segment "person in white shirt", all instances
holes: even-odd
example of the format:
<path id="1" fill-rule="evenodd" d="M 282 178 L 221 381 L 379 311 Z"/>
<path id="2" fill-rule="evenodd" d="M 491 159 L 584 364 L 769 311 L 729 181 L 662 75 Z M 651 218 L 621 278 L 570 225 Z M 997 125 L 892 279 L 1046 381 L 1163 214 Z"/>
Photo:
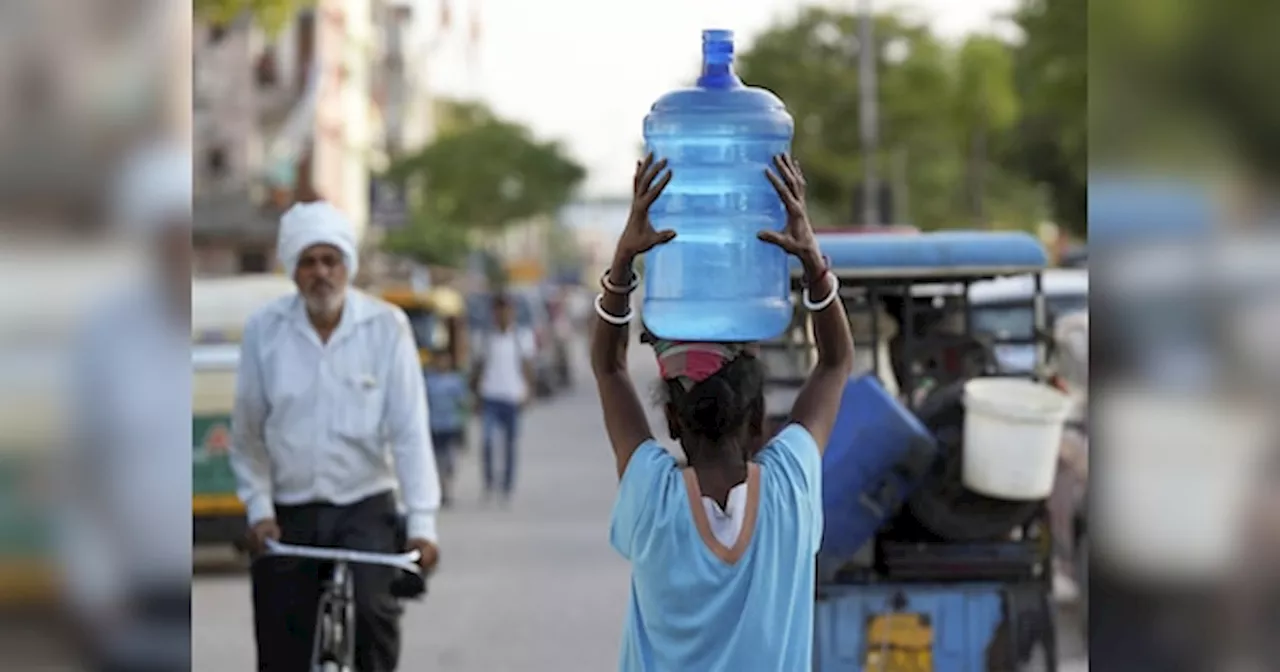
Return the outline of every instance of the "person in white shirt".
<path id="1" fill-rule="evenodd" d="M 401 551 L 396 491 L 407 513 L 407 547 L 421 552 L 423 568 L 430 569 L 438 561 L 436 519 L 441 494 L 428 427 L 428 407 L 414 340 L 404 311 L 346 286 L 357 270 L 356 242 L 351 224 L 334 206 L 322 201 L 295 205 L 281 219 L 278 247 L 281 263 L 296 282 L 299 294 L 276 300 L 251 316 L 244 329 L 232 424 L 232 464 L 251 527 L 251 547 L 261 553 L 267 538 L 289 543 L 388 553 Z M 252 579 L 259 671 L 286 672 L 308 669 L 322 576 L 313 562 L 266 556 L 253 564 Z M 360 672 L 390 672 L 398 663 L 400 605 L 390 592 L 397 570 L 369 565 L 352 566 L 356 606 L 355 663 Z"/>
<path id="2" fill-rule="evenodd" d="M 482 429 L 485 498 L 491 498 L 495 492 L 500 492 L 504 502 L 509 500 L 514 486 L 518 424 L 521 409 L 528 402 L 533 385 L 533 366 L 536 349 L 535 337 L 530 329 L 517 324 L 511 298 L 498 293 L 493 300 L 494 329 L 484 336 L 477 351 L 479 356 L 473 372 L 472 388 L 480 401 Z M 499 485 L 495 472 L 494 445 L 498 431 L 504 435 L 502 459 L 502 479 Z"/>
<path id="3" fill-rule="evenodd" d="M 192 530 L 190 479 L 174 476 L 190 470 L 191 422 L 190 316 L 192 156 L 181 142 L 166 142 L 139 149 L 129 157 L 112 198 L 116 230 L 152 254 L 143 274 L 118 287 L 80 323 L 72 354 L 71 450 L 59 486 L 59 541 L 70 611 L 76 618 L 96 670 L 174 669 L 190 662 Z M 169 636 L 148 637 L 159 630 Z"/>

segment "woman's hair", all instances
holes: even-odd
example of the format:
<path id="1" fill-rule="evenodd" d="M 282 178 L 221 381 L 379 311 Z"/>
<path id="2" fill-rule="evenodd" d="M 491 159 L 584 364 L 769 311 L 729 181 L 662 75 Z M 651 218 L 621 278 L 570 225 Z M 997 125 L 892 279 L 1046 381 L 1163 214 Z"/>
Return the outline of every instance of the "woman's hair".
<path id="1" fill-rule="evenodd" d="M 736 438 L 748 426 L 761 424 L 763 420 L 763 386 L 765 374 L 762 361 L 750 354 L 744 353 L 727 363 L 717 372 L 687 389 L 679 380 L 662 380 L 660 400 L 670 406 L 679 422 L 681 435 L 695 437 L 706 443 L 719 445 L 726 439 Z"/>

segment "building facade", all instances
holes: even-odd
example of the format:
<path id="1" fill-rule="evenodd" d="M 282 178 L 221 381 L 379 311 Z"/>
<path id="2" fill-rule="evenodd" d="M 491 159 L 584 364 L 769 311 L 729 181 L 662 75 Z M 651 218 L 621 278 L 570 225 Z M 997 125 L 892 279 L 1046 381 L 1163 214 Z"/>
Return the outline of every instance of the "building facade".
<path id="1" fill-rule="evenodd" d="M 217 275 L 263 269 L 269 258 L 263 248 L 270 238 L 266 223 L 253 206 L 251 193 L 256 169 L 252 146 L 260 140 L 260 128 L 256 117 L 257 91 L 254 67 L 254 29 L 246 18 L 228 25 L 195 25 L 192 38 L 192 140 L 195 198 L 195 230 L 193 236 L 196 273 Z"/>
<path id="2" fill-rule="evenodd" d="M 193 143 L 196 189 L 194 243 L 197 275 L 221 275 L 275 270 L 275 245 L 279 216 L 294 202 L 326 198 L 351 217 L 361 238 L 368 225 L 370 167 L 380 149 L 379 113 L 371 92 L 371 72 L 377 43 L 373 0 L 320 0 L 313 9 L 303 10 L 279 33 L 268 36 L 247 17 L 225 26 L 196 25 L 193 37 Z"/>
<path id="3" fill-rule="evenodd" d="M 372 73 L 373 96 L 381 113 L 381 151 L 374 169 L 382 169 L 399 158 L 422 149 L 431 139 L 434 129 L 432 96 L 426 80 L 427 65 L 434 44 L 430 36 L 439 28 L 409 0 L 374 0 L 374 18 L 380 39 Z M 423 195 L 419 184 L 398 185 L 379 178 L 375 171 L 369 178 L 370 213 L 365 258 L 362 266 L 367 281 L 373 283 L 398 276 L 406 261 L 380 252 L 377 247 L 386 233 L 408 225 L 416 200 Z"/>
<path id="4" fill-rule="evenodd" d="M 369 189 L 371 164 L 382 161 L 380 112 L 372 95 L 371 76 L 379 45 L 374 19 L 374 4 L 369 0 L 321 0 L 317 5 L 316 60 L 321 72 L 311 149 L 311 178 L 316 194 L 328 200 L 350 217 L 357 229 L 357 236 L 363 240 L 369 221 Z"/>

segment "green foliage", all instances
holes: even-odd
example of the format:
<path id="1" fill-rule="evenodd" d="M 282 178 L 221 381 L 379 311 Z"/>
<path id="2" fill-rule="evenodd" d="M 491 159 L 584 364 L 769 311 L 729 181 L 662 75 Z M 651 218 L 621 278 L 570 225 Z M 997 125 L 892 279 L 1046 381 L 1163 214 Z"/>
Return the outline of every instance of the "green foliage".
<path id="1" fill-rule="evenodd" d="M 464 229 L 434 218 L 427 212 L 417 211 L 404 228 L 388 232 L 382 243 L 383 250 L 410 258 L 419 263 L 429 265 L 454 266 L 464 259 L 471 248 L 471 243 Z"/>
<path id="2" fill-rule="evenodd" d="M 1019 119 L 1021 102 L 1014 86 L 1014 66 L 1012 53 L 1008 45 L 997 38 L 986 36 L 974 36 L 965 41 L 958 54 L 957 93 L 957 115 L 964 127 L 996 131 L 1005 131 L 1012 127 Z"/>
<path id="3" fill-rule="evenodd" d="M 889 12 L 876 16 L 881 153 L 873 158 L 862 153 L 859 127 L 858 16 L 822 8 L 808 8 L 792 22 L 765 31 L 738 59 L 738 72 L 747 83 L 772 90 L 784 100 L 797 122 L 793 150 L 805 168 L 814 218 L 824 224 L 849 224 L 855 195 L 861 184 L 866 159 L 874 160 L 881 179 L 894 179 L 892 156 L 906 155 L 905 186 L 910 198 L 911 223 L 925 230 L 971 224 L 965 212 L 966 178 L 974 170 L 973 136 L 980 129 L 988 138 L 983 142 L 999 148 L 1019 117 L 1021 105 L 1013 85 L 1014 68 L 1009 46 L 989 37 L 975 37 L 958 50 L 938 40 L 925 26 Z M 1003 218 L 999 223 L 1031 228 L 1044 210 L 1038 188 L 1020 175 L 994 166 L 980 173 L 989 216 Z"/>
<path id="4" fill-rule="evenodd" d="M 1103 129 L 1107 135 L 1097 138 L 1089 157 L 1154 159 L 1166 166 L 1202 166 L 1229 153 L 1239 171 L 1241 161 L 1266 184 L 1280 177 L 1280 93 L 1273 84 L 1275 63 L 1280 62 L 1280 41 L 1273 36 L 1280 17 L 1280 3 L 1228 1 L 1209 3 L 1152 2 L 1148 1 L 1091 7 L 1089 23 L 1091 70 L 1089 104 L 1097 110 L 1091 122 Z M 1116 137 L 1130 139 L 1121 157 L 1113 157 Z M 1098 67 L 1105 57 L 1109 70 Z"/>
<path id="5" fill-rule="evenodd" d="M 193 16 L 199 20 L 215 25 L 224 25 L 232 22 L 244 14 L 249 14 L 262 29 L 270 35 L 275 35 L 289 24 L 300 11 L 315 5 L 315 0 L 193 0 Z"/>
<path id="6" fill-rule="evenodd" d="M 512 223 L 558 212 L 569 200 L 586 175 L 584 168 L 572 159 L 557 142 L 536 140 L 525 126 L 500 118 L 479 102 L 442 103 L 437 138 L 420 152 L 396 160 L 389 171 L 388 178 L 411 189 L 421 189 L 420 198 L 409 198 L 417 204 L 410 225 L 396 235 L 390 249 L 420 258 L 431 257 L 456 261 L 480 238 L 500 231 Z"/>
<path id="7" fill-rule="evenodd" d="M 1014 18 L 1025 33 L 1025 41 L 1015 54 L 1015 76 L 1024 111 L 1024 118 L 1017 133 L 1018 141 L 1006 155 L 1007 163 L 1048 188 L 1057 223 L 1080 236 L 1085 235 L 1087 207 L 1088 137 L 1087 107 L 1090 91 L 1088 72 L 1089 10 L 1086 0 L 1024 0 Z M 1145 3 L 1101 3 L 1112 10 L 1141 5 Z"/>

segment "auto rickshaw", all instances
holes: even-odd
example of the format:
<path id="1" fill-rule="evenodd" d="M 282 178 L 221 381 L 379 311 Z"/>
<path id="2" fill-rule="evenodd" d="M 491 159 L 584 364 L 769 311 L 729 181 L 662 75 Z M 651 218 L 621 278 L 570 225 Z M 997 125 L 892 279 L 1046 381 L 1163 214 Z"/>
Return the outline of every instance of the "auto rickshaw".
<path id="1" fill-rule="evenodd" d="M 449 355 L 450 370 L 458 372 L 467 378 L 471 364 L 468 338 L 469 330 L 465 298 L 459 291 L 446 287 L 440 287 L 432 290 L 428 296 L 428 301 L 432 317 L 431 337 L 429 341 L 427 367 L 437 363 L 429 359 L 445 352 Z M 464 421 L 464 435 L 459 447 L 464 448 L 469 445 L 465 432 L 470 423 Z"/>
<path id="2" fill-rule="evenodd" d="M 1010 275 L 1032 275 L 1035 290 L 1027 303 L 1041 326 L 1046 313 L 1038 275 L 1047 265 L 1047 254 L 1035 238 L 1021 233 L 948 232 L 916 234 L 819 234 L 819 243 L 841 283 L 840 291 L 854 334 L 858 361 L 823 462 L 826 533 L 819 561 L 815 623 L 815 669 L 821 672 L 1019 670 L 1029 662 L 1038 646 L 1049 672 L 1057 666 L 1050 525 L 1044 501 L 1003 501 L 969 492 L 960 481 L 965 412 L 963 386 L 970 379 L 998 374 L 992 342 L 972 331 L 966 308 L 969 284 Z M 800 310 L 784 335 L 762 347 L 767 366 L 766 405 L 774 426 L 781 422 L 816 359 L 810 317 Z M 928 440 L 908 450 L 882 471 L 858 476 L 856 492 L 842 492 L 851 471 L 871 469 L 865 455 L 879 439 L 858 424 L 866 410 L 849 403 L 850 395 L 869 386 Z M 864 520 L 865 537 L 839 538 L 849 529 L 839 517 Z M 794 291 L 800 292 L 801 268 L 793 269 Z M 1024 375 L 1035 378 L 1044 372 L 1039 365 Z M 842 455 L 838 443 L 859 445 Z M 1041 364 L 1045 360 L 1042 342 L 1035 341 Z"/>
<path id="3" fill-rule="evenodd" d="M 425 366 L 430 360 L 433 352 L 448 352 L 457 366 L 466 362 L 466 304 L 461 294 L 449 287 L 436 287 L 426 290 L 394 289 L 384 289 L 380 293 L 382 299 L 402 309 L 408 318 L 413 331 L 418 350 L 420 363 Z"/>
<path id="4" fill-rule="evenodd" d="M 251 314 L 274 299 L 297 292 L 294 283 L 281 275 L 253 275 L 226 278 L 194 280 L 192 285 L 193 445 L 192 505 L 194 544 L 231 544 L 238 547 L 243 543 L 247 530 L 246 512 L 237 495 L 237 483 L 229 460 L 231 415 L 235 393 L 235 375 L 239 360 L 242 328 Z"/>
<path id="5" fill-rule="evenodd" d="M 468 325 L 466 313 L 466 301 L 462 294 L 453 288 L 440 287 L 432 290 L 428 296 L 429 308 L 435 318 L 435 324 L 430 343 L 430 350 L 434 352 L 448 352 L 454 369 L 464 371 L 470 360 L 468 342 Z"/>
<path id="6" fill-rule="evenodd" d="M 420 364 L 425 365 L 430 356 L 430 345 L 433 329 L 432 310 L 430 304 L 428 291 L 397 287 L 383 289 L 377 293 L 381 299 L 402 309 L 409 319 L 417 345 Z"/>
<path id="7" fill-rule="evenodd" d="M 52 395 L 33 395 L 29 385 L 18 385 L 1 393 L 0 416 L 0 609 L 49 604 L 61 589 L 54 537 L 56 513 L 47 497 L 47 485 L 58 465 L 50 449 L 57 441 L 56 427 L 65 422 L 65 414 L 60 411 Z"/>
<path id="8" fill-rule="evenodd" d="M 122 297 L 118 290 L 130 286 L 130 271 L 143 266 L 132 253 L 116 254 L 97 245 L 69 245 L 47 250 L 14 248 L 0 271 L 4 287 L 0 298 L 0 416 L 0 613 L 8 617 L 2 645 L 8 669 L 75 669 L 77 651 L 65 645 L 67 603 L 84 584 L 71 578 L 109 578 L 111 574 L 87 576 L 80 571 L 101 568 L 95 542 L 76 533 L 82 525 L 100 520 L 109 525 L 111 518 L 91 518 L 100 493 L 90 486 L 103 474 L 93 469 L 106 455 L 103 445 L 91 442 L 99 427 L 84 425 L 84 432 L 74 430 L 102 396 L 79 386 L 98 382 L 82 366 L 104 352 L 98 347 L 116 323 L 102 320 L 101 301 Z M 86 283 L 87 278 L 125 278 L 104 296 Z"/>
<path id="9" fill-rule="evenodd" d="M 421 364 L 424 370 L 435 365 L 434 360 L 442 353 L 449 354 L 450 370 L 466 375 L 469 365 L 467 307 L 465 297 L 455 289 L 448 287 L 436 287 L 422 292 L 386 291 L 382 293 L 383 299 L 403 309 L 413 330 Z M 463 446 L 469 445 L 464 437 Z"/>

